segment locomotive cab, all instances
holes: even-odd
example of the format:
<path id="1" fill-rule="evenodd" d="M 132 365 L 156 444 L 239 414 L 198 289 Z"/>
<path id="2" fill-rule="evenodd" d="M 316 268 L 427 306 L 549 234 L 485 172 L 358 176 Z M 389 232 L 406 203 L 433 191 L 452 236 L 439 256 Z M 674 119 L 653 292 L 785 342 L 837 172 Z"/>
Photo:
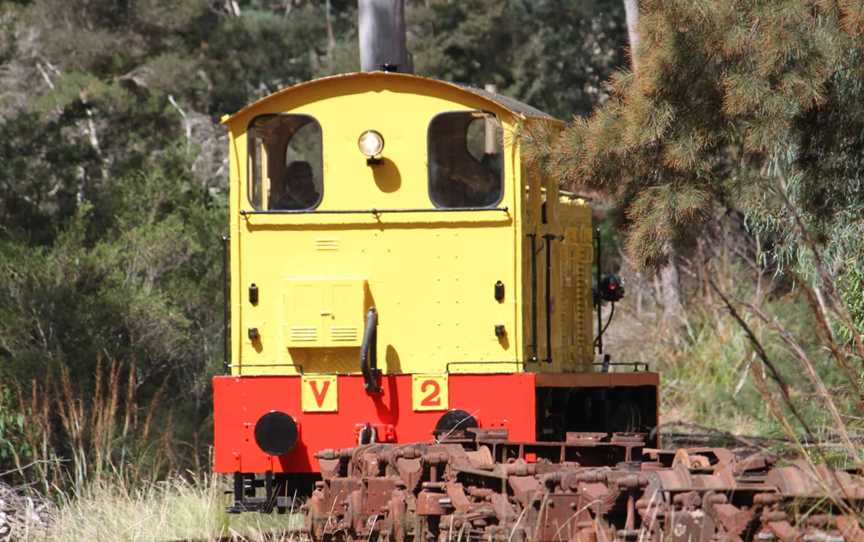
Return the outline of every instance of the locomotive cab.
<path id="1" fill-rule="evenodd" d="M 372 442 L 416 443 L 465 427 L 504 430 L 514 442 L 561 441 L 573 433 L 654 432 L 657 422 L 657 374 L 644 370 L 598 372 L 594 364 L 592 309 L 592 231 L 590 207 L 581 199 L 559 193 L 558 186 L 521 162 L 519 131 L 524 123 L 561 123 L 534 108 L 497 94 L 406 74 L 375 72 L 336 76 L 293 86 L 260 100 L 224 120 L 230 139 L 230 374 L 214 377 L 215 471 L 236 474 L 238 504 L 255 492 L 254 474 L 265 474 L 267 493 L 286 493 L 289 482 L 320 472 L 315 452 Z"/>

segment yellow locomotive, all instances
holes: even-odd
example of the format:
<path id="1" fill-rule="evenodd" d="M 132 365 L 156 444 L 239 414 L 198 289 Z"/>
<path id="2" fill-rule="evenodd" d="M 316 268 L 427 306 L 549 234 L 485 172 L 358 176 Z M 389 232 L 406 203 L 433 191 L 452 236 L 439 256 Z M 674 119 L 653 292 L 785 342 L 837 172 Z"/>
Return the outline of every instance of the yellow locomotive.
<path id="1" fill-rule="evenodd" d="M 230 133 L 230 374 L 214 377 L 215 471 L 235 475 L 235 511 L 282 506 L 294 486 L 317 479 L 320 468 L 315 453 L 359 444 L 422 442 L 470 429 L 505 432 L 513 442 L 536 443 L 564 440 L 568 433 L 652 432 L 657 422 L 657 374 L 646 370 L 604 371 L 595 366 L 593 316 L 591 207 L 527 166 L 521 158 L 519 133 L 524 125 L 560 122 L 523 103 L 490 92 L 402 73 L 370 72 L 329 77 L 284 89 L 222 119 Z"/>

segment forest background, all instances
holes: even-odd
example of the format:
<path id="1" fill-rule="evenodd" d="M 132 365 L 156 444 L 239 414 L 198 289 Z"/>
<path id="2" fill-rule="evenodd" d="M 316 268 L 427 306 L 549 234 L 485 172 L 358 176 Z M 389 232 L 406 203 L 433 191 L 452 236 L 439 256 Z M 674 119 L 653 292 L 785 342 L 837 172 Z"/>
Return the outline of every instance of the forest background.
<path id="1" fill-rule="evenodd" d="M 853 0 L 644 0 L 638 3 L 640 44 L 631 56 L 622 0 L 406 0 L 408 44 L 417 74 L 481 86 L 493 82 L 500 91 L 571 122 L 563 134 L 540 130 L 521 134 L 533 150 L 529 156 L 566 187 L 592 196 L 604 231 L 606 262 L 624 275 L 629 294 L 604 340 L 616 359 L 647 362 L 663 373 L 663 421 L 669 425 L 759 435 L 772 447 L 790 446 L 840 461 L 860 459 L 864 306 L 862 252 L 864 109 L 864 6 Z M 126 480 L 158 480 L 177 472 L 206 473 L 212 428 L 209 379 L 223 371 L 221 241 L 227 222 L 227 141 L 217 118 L 289 84 L 359 68 L 355 0 L 10 0 L 0 3 L 0 469 L 8 480 L 53 495 L 114 475 Z"/>

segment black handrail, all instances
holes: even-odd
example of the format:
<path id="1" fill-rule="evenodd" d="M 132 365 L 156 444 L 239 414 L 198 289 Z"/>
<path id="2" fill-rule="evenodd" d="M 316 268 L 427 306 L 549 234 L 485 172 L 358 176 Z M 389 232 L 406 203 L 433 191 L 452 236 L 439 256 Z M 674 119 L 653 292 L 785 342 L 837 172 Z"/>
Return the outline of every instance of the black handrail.
<path id="1" fill-rule="evenodd" d="M 360 369 L 364 379 L 365 390 L 369 393 L 380 393 L 379 377 L 381 373 L 377 366 L 377 327 L 378 315 L 375 307 L 370 307 L 367 313 L 367 317 L 365 329 L 360 352 Z"/>
<path id="2" fill-rule="evenodd" d="M 374 208 L 364 209 L 344 209 L 324 210 L 306 209 L 296 210 L 280 209 L 258 210 L 241 210 L 240 214 L 244 216 L 249 215 L 265 215 L 269 214 L 280 215 L 303 215 L 307 214 L 311 215 L 330 214 L 365 214 L 370 213 L 374 215 L 389 213 L 422 213 L 467 212 L 483 212 L 495 211 L 509 213 L 509 208 L 506 206 L 502 207 L 466 207 L 444 208 L 400 208 L 378 209 Z"/>
<path id="3" fill-rule="evenodd" d="M 243 370 L 247 368 L 273 368 L 290 367 L 295 369 L 300 375 L 304 374 L 303 366 L 301 364 L 289 363 L 280 363 L 276 364 L 266 363 L 253 364 L 245 363 L 240 363 L 236 364 L 232 364 L 228 366 L 228 370 L 229 374 L 235 367 L 237 370 L 237 375 L 244 375 Z"/>
<path id="4" fill-rule="evenodd" d="M 604 360 L 604 362 L 596 363 L 592 363 L 592 366 L 605 367 L 607 368 L 607 370 L 602 372 L 608 372 L 609 367 L 617 367 L 621 366 L 626 367 L 632 367 L 634 372 L 649 372 L 650 368 L 649 364 L 645 362 L 613 362 Z"/>
<path id="5" fill-rule="evenodd" d="M 530 240 L 531 262 L 531 302 L 532 334 L 531 343 L 529 346 L 531 353 L 530 361 L 537 361 L 539 356 L 538 351 L 538 324 L 537 275 L 537 266 L 536 233 L 526 234 Z"/>
<path id="6" fill-rule="evenodd" d="M 602 260 L 601 231 L 599 227 L 593 231 L 593 239 L 595 248 L 596 283 L 593 289 L 593 302 L 596 310 L 597 326 L 597 336 L 594 341 L 594 347 L 598 354 L 603 354 L 603 344 L 602 337 L 603 333 L 602 312 L 602 307 L 599 292 L 600 285 L 602 278 Z"/>
<path id="7" fill-rule="evenodd" d="M 545 322 L 546 348 L 546 355 L 543 361 L 547 363 L 552 363 L 552 353 L 553 349 L 552 344 L 552 286 L 551 282 L 552 268 L 552 246 L 551 242 L 558 239 L 563 239 L 563 236 L 559 236 L 554 234 L 544 234 L 543 237 L 545 241 L 546 254 L 545 285 L 545 306 L 546 318 Z"/>
<path id="8" fill-rule="evenodd" d="M 222 271 L 223 285 L 223 358 L 225 371 L 230 372 L 231 363 L 230 356 L 230 345 L 229 330 L 230 310 L 229 312 L 230 303 L 229 299 L 230 293 L 229 273 L 230 259 L 230 237 L 226 235 L 222 235 L 223 247 L 223 267 Z"/>

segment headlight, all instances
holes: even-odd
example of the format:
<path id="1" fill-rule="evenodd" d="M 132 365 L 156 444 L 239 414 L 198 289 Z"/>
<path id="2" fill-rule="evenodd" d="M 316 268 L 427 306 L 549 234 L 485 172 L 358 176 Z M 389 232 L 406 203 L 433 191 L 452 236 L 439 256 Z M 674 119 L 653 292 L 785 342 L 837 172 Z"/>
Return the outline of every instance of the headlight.
<path id="1" fill-rule="evenodd" d="M 378 132 L 374 130 L 367 130 L 361 134 L 358 140 L 358 146 L 361 152 L 368 158 L 375 158 L 380 156 L 383 151 L 384 145 L 384 140 L 382 135 Z"/>

